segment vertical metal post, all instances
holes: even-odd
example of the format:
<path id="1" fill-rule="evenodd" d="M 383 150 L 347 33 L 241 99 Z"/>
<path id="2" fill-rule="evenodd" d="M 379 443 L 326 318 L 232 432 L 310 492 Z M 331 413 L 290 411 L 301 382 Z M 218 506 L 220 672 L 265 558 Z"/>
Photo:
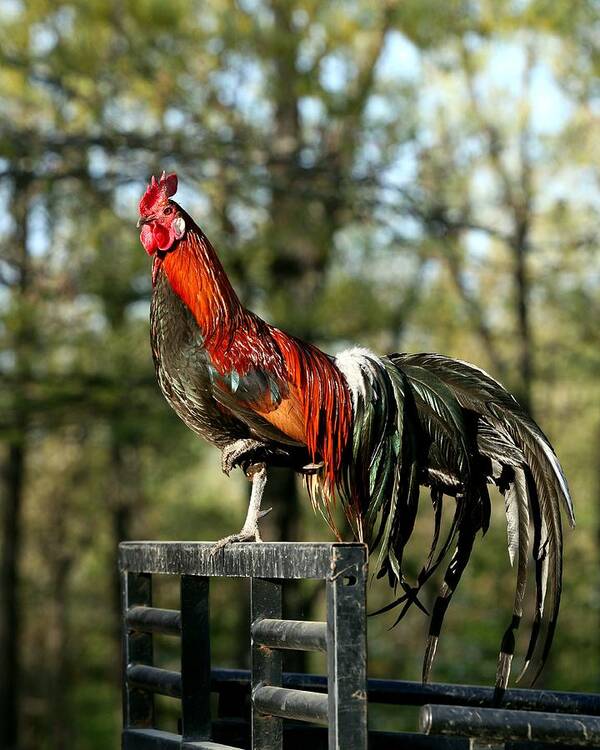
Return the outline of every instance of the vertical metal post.
<path id="1" fill-rule="evenodd" d="M 121 571 L 121 580 L 123 636 L 123 662 L 122 666 L 123 696 L 123 720 L 124 728 L 135 727 L 152 727 L 154 723 L 154 698 L 152 693 L 135 688 L 130 688 L 127 681 L 127 668 L 129 664 L 138 664 L 153 665 L 153 648 L 152 635 L 148 633 L 135 632 L 129 631 L 125 618 L 126 610 L 134 606 L 151 606 L 152 598 L 152 586 L 151 575 L 147 573 L 133 573 L 126 571 Z"/>
<path id="2" fill-rule="evenodd" d="M 210 638 L 209 615 L 209 578 L 190 575 L 181 575 L 181 663 L 182 697 L 181 701 L 182 717 L 182 736 L 184 741 L 193 741 L 210 739 L 211 731 L 210 699 Z"/>
<path id="3" fill-rule="evenodd" d="M 282 615 L 282 582 L 278 580 L 271 580 L 256 578 L 251 578 L 251 622 L 267 618 L 280 619 Z M 263 646 L 255 644 L 252 638 L 251 659 L 251 687 L 252 695 L 257 687 L 262 685 L 281 686 L 282 674 L 282 664 L 281 653 Z M 252 706 L 252 750 L 282 750 L 282 719 L 272 716 L 267 716 L 260 713 Z"/>
<path id="4" fill-rule="evenodd" d="M 357 547 L 333 547 L 332 552 L 332 572 L 326 583 L 327 591 L 328 702 L 329 730 L 329 750 L 367 750 L 366 641 L 366 620 L 365 603 L 366 565 L 364 549 Z"/>

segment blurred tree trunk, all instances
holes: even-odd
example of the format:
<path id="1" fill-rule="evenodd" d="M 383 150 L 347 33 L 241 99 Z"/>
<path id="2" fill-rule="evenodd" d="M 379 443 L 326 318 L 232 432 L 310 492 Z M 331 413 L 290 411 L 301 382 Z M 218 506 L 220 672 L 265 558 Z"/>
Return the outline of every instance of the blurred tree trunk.
<path id="1" fill-rule="evenodd" d="M 533 355 L 533 345 L 530 321 L 530 285 L 527 267 L 528 249 L 528 221 L 524 220 L 517 228 L 517 235 L 513 244 L 514 272 L 514 280 L 516 300 L 517 333 L 518 345 L 518 359 L 520 374 L 520 386 L 517 397 L 521 405 L 529 414 L 533 414 L 532 395 L 532 387 L 534 374 Z"/>
<path id="2" fill-rule="evenodd" d="M 514 293 L 515 332 L 519 378 L 513 387 L 517 398 L 526 411 L 533 415 L 532 390 L 534 375 L 534 345 L 530 321 L 530 283 L 528 269 L 531 227 L 534 219 L 533 166 L 530 151 L 531 127 L 530 115 L 531 81 L 536 62 L 535 48 L 528 44 L 521 83 L 523 94 L 523 108 L 519 115 L 518 148 L 518 167 L 514 175 L 509 168 L 510 156 L 503 136 L 494 122 L 486 117 L 475 83 L 476 65 L 472 54 L 462 40 L 461 49 L 461 59 L 471 108 L 486 144 L 489 163 L 497 180 L 503 206 L 512 226 L 506 241 L 513 261 L 512 270 Z"/>
<path id="3" fill-rule="evenodd" d="M 0 747 L 10 750 L 16 749 L 18 745 L 18 716 L 20 677 L 19 671 L 20 633 L 21 622 L 19 602 L 19 585 L 18 568 L 21 546 L 21 518 L 25 471 L 26 439 L 27 426 L 25 418 L 20 418 L 14 429 L 15 435 L 9 443 L 5 476 L 4 509 L 2 521 L 3 542 L 0 569 L 1 606 L 0 611 L 0 662 L 2 666 L 0 673 Z"/>
<path id="4" fill-rule="evenodd" d="M 530 151 L 531 127 L 530 117 L 531 81 L 534 67 L 537 62 L 534 47 L 530 43 L 526 49 L 526 61 L 523 72 L 522 86 L 525 105 L 520 116 L 519 143 L 519 162 L 516 188 L 511 191 L 505 178 L 505 199 L 509 206 L 513 219 L 513 234 L 514 280 L 516 295 L 517 328 L 519 344 L 519 365 L 521 376 L 521 390 L 520 395 L 521 404 L 529 413 L 533 415 L 532 390 L 534 378 L 534 345 L 530 319 L 530 305 L 531 299 L 528 266 L 531 229 L 534 218 L 534 199 L 532 181 L 533 166 Z"/>
<path id="5" fill-rule="evenodd" d="M 19 743 L 19 713 L 21 626 L 21 612 L 19 598 L 19 562 L 21 551 L 22 510 L 24 494 L 29 416 L 27 409 L 24 388 L 30 373 L 29 353 L 33 335 L 28 307 L 31 278 L 29 265 L 27 216 L 30 184 L 29 178 L 15 178 L 13 189 L 12 214 L 15 225 L 7 249 L 14 252 L 13 265 L 18 278 L 13 289 L 13 301 L 16 316 L 12 348 L 17 379 L 13 394 L 13 416 L 4 471 L 4 498 L 2 520 L 2 552 L 0 562 L 0 667 L 0 747 L 4 750 L 16 750 Z"/>
<path id="6" fill-rule="evenodd" d="M 294 33 L 291 7 L 280 3 L 273 3 L 273 10 L 280 43 L 274 61 L 276 69 L 274 85 L 275 101 L 275 158 L 271 170 L 272 191 L 271 218 L 273 245 L 271 259 L 272 286 L 285 292 L 291 290 L 289 273 L 296 275 L 295 286 L 301 287 L 306 267 L 302 257 L 307 257 L 302 247 L 304 237 L 298 234 L 299 201 L 290 189 L 294 181 L 301 135 L 297 93 L 295 87 L 297 76 L 296 65 L 298 36 Z M 283 541 L 302 541 L 302 528 L 300 500 L 293 472 L 289 470 L 272 471 L 267 484 L 264 506 L 276 508 L 276 539 Z M 288 581 L 284 587 L 284 617 L 291 619 L 300 619 L 300 613 L 296 610 L 298 585 L 298 581 Z M 306 669 L 306 654 L 297 651 L 291 662 L 286 659 L 286 668 L 302 672 Z M 297 331 L 302 336 L 310 336 L 310 331 Z"/>
<path id="7" fill-rule="evenodd" d="M 53 589 L 52 597 L 53 601 L 55 640 L 53 644 L 54 658 L 54 668 L 51 681 L 51 689 L 48 699 L 50 723 L 49 732 L 52 739 L 52 748 L 67 748 L 72 746 L 72 719 L 70 712 L 68 687 L 71 683 L 71 661 L 69 615 L 69 598 L 68 585 L 72 562 L 72 557 L 65 549 L 54 562 Z M 59 522 L 64 543 L 66 543 L 64 524 Z"/>
<path id="8" fill-rule="evenodd" d="M 293 6 L 283 3 L 272 3 L 277 38 L 273 58 L 274 69 L 273 90 L 275 109 L 275 130 L 270 171 L 272 190 L 270 244 L 272 251 L 270 267 L 271 299 L 278 322 L 304 340 L 313 341 L 319 336 L 319 324 L 314 315 L 315 304 L 324 286 L 326 271 L 340 222 L 340 210 L 349 199 L 344 192 L 345 178 L 350 176 L 359 142 L 360 123 L 375 82 L 375 67 L 383 49 L 385 37 L 391 21 L 391 5 L 383 10 L 380 28 L 375 32 L 363 59 L 358 61 L 356 81 L 348 93 L 343 127 L 335 122 L 330 124 L 323 145 L 325 151 L 320 169 L 305 168 L 299 157 L 304 144 L 299 103 L 302 81 L 297 65 L 301 36 L 293 22 Z M 277 540 L 303 540 L 302 508 L 296 476 L 290 471 L 272 472 L 266 491 L 265 506 L 273 504 L 276 508 Z M 313 593 L 303 591 L 298 582 L 289 581 L 284 588 L 285 617 L 293 619 L 309 619 L 317 599 Z M 306 671 L 307 655 L 302 651 L 286 656 L 286 670 Z"/>
<path id="9" fill-rule="evenodd" d="M 110 557 L 110 568 L 116 669 L 112 672 L 120 679 L 122 662 L 121 657 L 121 584 L 118 563 L 118 546 L 120 542 L 130 540 L 132 536 L 131 529 L 134 509 L 139 509 L 142 503 L 142 497 L 139 456 L 135 442 L 136 417 L 131 415 L 127 402 L 129 397 L 124 383 L 123 390 L 109 421 L 109 439 L 107 448 L 110 470 L 108 485 L 110 522 L 112 533 L 112 553 Z M 126 324 L 127 307 L 131 300 L 127 287 L 114 287 L 112 296 L 104 300 L 106 316 L 111 330 L 111 339 L 116 340 L 122 335 Z M 128 350 L 118 350 L 113 356 L 113 363 L 119 376 L 128 372 Z"/>
<path id="10" fill-rule="evenodd" d="M 600 600 L 600 577 L 598 573 L 600 569 L 599 562 L 600 564 L 600 421 L 595 431 L 596 435 L 596 446 L 597 460 L 595 474 L 595 479 L 596 487 L 595 491 L 596 509 L 596 547 L 595 551 L 596 573 L 596 595 Z M 600 670 L 596 669 L 594 692 L 600 692 Z M 600 661 L 600 627 L 597 628 L 596 644 L 598 660 Z M 600 626 L 600 619 L 597 624 Z"/>
<path id="11" fill-rule="evenodd" d="M 110 501 L 113 550 L 111 557 L 112 598 L 115 648 L 115 656 L 117 667 L 115 672 L 120 678 L 121 670 L 121 599 L 120 576 L 118 566 L 118 546 L 120 542 L 129 540 L 133 537 L 131 531 L 133 511 L 135 507 L 139 508 L 141 498 L 139 473 L 137 463 L 137 456 L 130 455 L 130 450 L 136 450 L 131 446 L 126 446 L 119 435 L 119 424 L 112 423 L 111 428 L 111 443 L 110 447 L 111 465 L 111 497 Z"/>

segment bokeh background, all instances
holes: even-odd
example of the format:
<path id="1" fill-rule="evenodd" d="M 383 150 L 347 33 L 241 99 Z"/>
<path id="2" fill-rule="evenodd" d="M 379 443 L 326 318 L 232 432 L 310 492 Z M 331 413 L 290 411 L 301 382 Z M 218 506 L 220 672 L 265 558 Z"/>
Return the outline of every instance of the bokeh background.
<path id="1" fill-rule="evenodd" d="M 166 406 L 155 383 L 148 340 L 150 265 L 135 228 L 137 202 L 150 174 L 176 169 L 180 180 L 179 200 L 210 236 L 244 302 L 269 320 L 334 352 L 357 342 L 384 351 L 433 350 L 477 363 L 511 388 L 550 435 L 570 480 L 579 526 L 566 534 L 566 582 L 555 648 L 540 683 L 546 688 L 600 690 L 600 517 L 600 260 L 598 234 L 600 134 L 598 4 L 592 0 L 289 0 L 1 0 L 0 13 L 0 457 L 2 465 L 0 546 L 0 712 L 4 749 L 117 748 L 120 721 L 117 543 L 125 539 L 214 539 L 240 527 L 249 488 L 243 477 L 223 477 L 217 452 L 194 437 Z M 492 528 L 475 554 L 445 624 L 434 679 L 492 684 L 497 648 L 510 611 L 514 581 L 508 562 L 502 504 L 496 497 Z M 393 613 L 369 621 L 370 676 L 418 679 L 427 619 L 415 611 L 392 631 Z M 243 582 L 216 584 L 212 598 L 213 661 L 223 667 L 248 665 L 248 604 Z M 263 525 L 266 539 L 311 540 L 331 538 L 292 475 L 273 473 L 268 504 L 275 508 Z M 318 618 L 324 606 L 321 590 L 299 586 L 286 591 L 286 615 Z M 408 560 L 415 571 L 428 547 L 431 519 L 427 497 Z M 173 645 L 160 643 L 158 658 L 166 665 L 177 663 Z M 386 590 L 374 584 L 369 591 L 371 608 L 386 602 Z M 159 605 L 175 604 L 175 593 L 167 584 L 158 590 Z M 290 668 L 320 670 L 324 665 L 310 659 L 287 663 Z M 397 714 L 373 715 L 378 726 L 397 726 Z M 161 720 L 172 729 L 175 709 L 165 702 Z"/>

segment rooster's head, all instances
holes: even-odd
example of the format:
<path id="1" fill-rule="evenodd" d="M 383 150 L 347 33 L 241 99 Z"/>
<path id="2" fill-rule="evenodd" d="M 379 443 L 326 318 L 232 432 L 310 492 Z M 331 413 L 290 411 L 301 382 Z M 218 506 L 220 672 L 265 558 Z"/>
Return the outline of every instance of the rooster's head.
<path id="1" fill-rule="evenodd" d="M 139 203 L 139 212 L 140 216 L 137 226 L 142 228 L 140 239 L 147 253 L 152 256 L 156 251 L 167 252 L 172 249 L 175 243 L 182 238 L 186 230 L 186 222 L 178 204 L 169 199 L 176 193 L 178 181 L 175 172 L 166 176 L 164 172 L 158 181 L 153 177 Z"/>

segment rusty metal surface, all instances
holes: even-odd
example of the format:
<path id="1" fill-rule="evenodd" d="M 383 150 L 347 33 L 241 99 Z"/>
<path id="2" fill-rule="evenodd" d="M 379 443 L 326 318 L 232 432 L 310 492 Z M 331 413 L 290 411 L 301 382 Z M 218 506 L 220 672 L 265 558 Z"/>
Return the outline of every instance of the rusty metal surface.
<path id="1" fill-rule="evenodd" d="M 265 686 L 256 688 L 253 694 L 254 705 L 263 714 L 276 716 L 324 725 L 328 725 L 328 700 L 326 695 L 304 690 L 296 690 L 280 687 Z"/>
<path id="2" fill-rule="evenodd" d="M 123 716 L 124 726 L 145 728 L 153 726 L 155 717 L 154 710 L 154 698 L 152 693 L 144 690 L 139 690 L 125 680 L 123 687 Z M 133 663 L 153 664 L 153 643 L 151 634 L 143 632 L 131 632 L 123 618 L 122 635 L 122 672 L 125 679 L 129 665 Z M 151 576 L 146 573 L 132 573 L 124 570 L 121 574 L 121 586 L 122 608 L 124 613 L 134 607 L 150 607 L 152 603 L 152 583 Z"/>
<path id="3" fill-rule="evenodd" d="M 366 560 L 361 562 L 354 549 L 340 547 L 332 551 L 335 562 L 335 573 L 326 580 L 327 598 L 327 636 L 329 727 L 329 750 L 343 750 L 347 748 L 367 749 L 367 702 L 366 589 L 367 571 Z"/>
<path id="4" fill-rule="evenodd" d="M 156 693 L 176 698 L 181 698 L 182 693 L 181 682 L 181 673 L 176 671 L 168 670 L 143 664 L 130 664 L 127 668 L 126 673 L 127 683 L 129 690 L 133 690 L 144 691 L 144 693 Z"/>
<path id="5" fill-rule="evenodd" d="M 594 747 L 600 745 L 600 718 L 591 716 L 529 712 L 489 708 L 476 708 L 457 706 L 425 705 L 420 712 L 420 728 L 423 733 L 468 737 L 472 739 L 502 742 L 515 741 L 535 741 L 549 743 L 566 744 L 572 747 Z"/>
<path id="6" fill-rule="evenodd" d="M 434 704 L 492 707 L 520 710 L 546 711 L 554 713 L 577 713 L 600 716 L 600 694 L 594 694 L 528 689 L 510 689 L 505 692 L 500 707 L 495 702 L 495 689 L 480 686 L 458 685 L 397 680 L 369 679 L 367 685 L 368 703 L 394 705 L 421 706 L 429 703 Z M 248 690 L 249 682 L 249 670 L 223 669 L 215 668 L 212 672 L 212 682 L 215 690 L 220 691 L 235 687 L 239 690 Z M 320 675 L 284 672 L 282 684 L 287 687 L 317 691 L 325 691 L 327 687 L 327 677 Z"/>
<path id="7" fill-rule="evenodd" d="M 362 556 L 366 561 L 366 546 L 361 544 L 323 543 L 238 543 L 229 545 L 213 556 L 214 542 L 124 542 L 119 545 L 119 557 L 121 569 L 151 573 L 229 577 L 251 577 L 293 579 L 325 579 L 336 574 L 332 569 L 332 557 L 336 548 L 345 549 L 347 554 L 356 554 L 357 560 Z"/>
<path id="8" fill-rule="evenodd" d="M 125 621 L 128 628 L 141 632 L 148 633 L 159 633 L 168 635 L 179 636 L 181 633 L 181 618 L 179 610 L 163 609 L 145 606 L 135 606 L 127 610 L 125 614 Z"/>
<path id="9" fill-rule="evenodd" d="M 282 580 L 253 578 L 251 582 L 251 623 L 250 627 L 251 641 L 251 679 L 252 695 L 262 686 L 280 687 L 282 677 L 282 660 L 281 653 L 266 647 L 256 640 L 252 634 L 253 626 L 265 619 L 282 617 Z M 252 746 L 257 750 L 283 750 L 283 722 L 277 715 L 261 713 L 254 701 L 251 701 Z"/>
<path id="10" fill-rule="evenodd" d="M 211 670 L 210 655 L 209 586 L 209 579 L 205 577 L 182 575 L 180 583 L 181 615 L 181 709 L 183 741 L 209 740 L 211 735 L 210 688 L 210 674 Z"/>
<path id="11" fill-rule="evenodd" d="M 367 548 L 360 544 L 235 544 L 212 556 L 213 543 L 189 542 L 130 542 L 119 545 L 123 597 L 124 677 L 124 714 L 123 747 L 127 750 L 231 750 L 237 748 L 260 750 L 366 750 L 368 735 L 368 750 L 393 750 L 408 747 L 424 750 L 464 750 L 475 747 L 502 747 L 508 750 L 544 750 L 574 747 L 600 747 L 600 695 L 538 690 L 506 690 L 499 705 L 493 688 L 366 679 L 366 628 L 365 595 Z M 251 577 L 251 671 L 210 669 L 208 582 L 209 576 Z M 327 590 L 327 624 L 282 620 L 281 590 L 287 578 L 322 578 Z M 424 734 L 368 731 L 366 722 L 367 702 L 424 707 L 422 717 Z M 281 648 L 327 650 L 328 676 L 281 673 Z M 182 635 L 182 673 L 161 669 L 153 665 L 152 633 Z M 154 692 L 182 699 L 182 736 L 154 729 Z M 181 611 L 152 608 L 152 573 L 163 573 L 181 576 Z M 210 717 L 210 692 L 219 694 L 219 718 Z M 254 694 L 252 720 L 248 710 Z"/>
<path id="12" fill-rule="evenodd" d="M 252 636 L 255 642 L 273 649 L 311 651 L 325 653 L 327 649 L 327 626 L 325 622 L 272 619 L 263 619 L 253 623 L 251 629 Z"/>

